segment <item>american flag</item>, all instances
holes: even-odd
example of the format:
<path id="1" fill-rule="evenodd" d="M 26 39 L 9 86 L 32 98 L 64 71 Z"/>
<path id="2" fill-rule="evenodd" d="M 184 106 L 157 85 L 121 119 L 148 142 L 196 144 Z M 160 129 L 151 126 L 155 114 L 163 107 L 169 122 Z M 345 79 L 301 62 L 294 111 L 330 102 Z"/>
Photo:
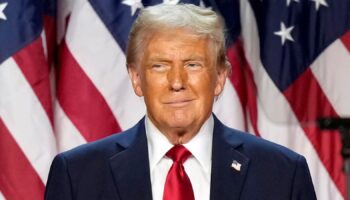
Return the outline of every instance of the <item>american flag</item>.
<path id="1" fill-rule="evenodd" d="M 314 121 L 320 117 L 350 117 L 350 1 L 346 0 L 153 0 L 53 0 L 0 0 L 0 199 L 42 199 L 50 164 L 55 154 L 131 127 L 145 114 L 143 99 L 135 96 L 128 77 L 125 62 L 125 49 L 130 28 L 141 8 L 162 3 L 167 4 L 190 3 L 213 9 L 224 17 L 227 27 L 227 54 L 233 68 L 223 93 L 214 106 L 214 111 L 223 122 L 231 127 L 247 131 L 290 148 L 306 157 L 310 168 L 318 199 L 323 200 L 336 200 L 345 199 L 345 184 L 340 153 L 341 143 L 338 131 L 321 131 Z"/>
<path id="2" fill-rule="evenodd" d="M 50 2 L 26 0 L 7 1 L 1 0 L 0 3 L 0 199 L 40 199 L 44 191 L 48 173 L 50 161 L 57 152 L 53 124 L 53 115 L 52 98 L 50 86 L 50 67 L 49 60 L 53 43 L 48 41 L 54 37 L 54 23 Z"/>

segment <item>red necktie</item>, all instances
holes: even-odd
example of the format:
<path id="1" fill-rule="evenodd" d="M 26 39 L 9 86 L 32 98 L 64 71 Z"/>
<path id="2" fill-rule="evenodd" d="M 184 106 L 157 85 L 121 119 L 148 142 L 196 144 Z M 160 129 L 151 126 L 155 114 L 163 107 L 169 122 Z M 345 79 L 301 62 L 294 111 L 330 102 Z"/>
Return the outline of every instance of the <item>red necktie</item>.
<path id="1" fill-rule="evenodd" d="M 194 195 L 191 183 L 184 169 L 183 164 L 191 155 L 191 154 L 184 146 L 180 145 L 176 145 L 168 151 L 166 155 L 173 160 L 173 164 L 170 169 L 167 176 L 163 196 L 163 200 L 194 200 Z"/>

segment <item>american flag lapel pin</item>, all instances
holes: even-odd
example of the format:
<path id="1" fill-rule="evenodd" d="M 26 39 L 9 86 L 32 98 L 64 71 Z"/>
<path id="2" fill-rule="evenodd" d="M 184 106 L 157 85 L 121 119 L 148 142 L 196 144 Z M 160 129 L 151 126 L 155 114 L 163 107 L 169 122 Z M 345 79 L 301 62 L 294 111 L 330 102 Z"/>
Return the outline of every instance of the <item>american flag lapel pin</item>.
<path id="1" fill-rule="evenodd" d="M 239 172 L 240 170 L 241 172 L 241 166 L 242 166 L 238 161 L 234 160 L 233 161 L 231 165 L 231 167 L 235 170 Z"/>

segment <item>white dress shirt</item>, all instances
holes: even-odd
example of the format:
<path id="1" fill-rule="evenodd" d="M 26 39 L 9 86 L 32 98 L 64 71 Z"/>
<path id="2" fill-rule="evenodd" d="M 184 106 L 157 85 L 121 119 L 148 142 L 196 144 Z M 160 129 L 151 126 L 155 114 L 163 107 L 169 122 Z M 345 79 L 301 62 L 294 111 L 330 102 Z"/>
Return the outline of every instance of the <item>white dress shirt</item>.
<path id="1" fill-rule="evenodd" d="M 184 166 L 185 170 L 192 184 L 195 199 L 200 200 L 209 200 L 210 196 L 211 165 L 212 151 L 212 143 L 214 123 L 212 114 L 207 121 L 203 125 L 197 134 L 187 143 L 183 145 L 193 154 L 185 161 Z M 163 192 L 167 174 L 173 162 L 170 158 L 166 157 L 165 155 L 173 146 L 165 136 L 155 126 L 147 116 L 145 122 L 148 147 L 149 161 L 151 180 L 153 200 L 163 200 Z"/>

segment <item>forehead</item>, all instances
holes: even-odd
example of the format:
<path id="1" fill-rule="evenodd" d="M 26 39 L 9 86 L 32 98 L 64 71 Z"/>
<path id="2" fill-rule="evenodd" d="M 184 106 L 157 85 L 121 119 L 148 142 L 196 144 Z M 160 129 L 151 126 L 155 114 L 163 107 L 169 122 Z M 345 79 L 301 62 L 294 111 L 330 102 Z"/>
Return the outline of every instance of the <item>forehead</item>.
<path id="1" fill-rule="evenodd" d="M 207 57 L 208 53 L 209 45 L 209 39 L 204 36 L 199 36 L 188 30 L 180 29 L 173 29 L 171 30 L 165 30 L 154 32 L 149 38 L 144 52 L 146 57 L 158 55 L 163 54 L 163 55 L 172 54 L 187 54 L 185 55 L 192 54 L 200 54 L 203 56 Z"/>

